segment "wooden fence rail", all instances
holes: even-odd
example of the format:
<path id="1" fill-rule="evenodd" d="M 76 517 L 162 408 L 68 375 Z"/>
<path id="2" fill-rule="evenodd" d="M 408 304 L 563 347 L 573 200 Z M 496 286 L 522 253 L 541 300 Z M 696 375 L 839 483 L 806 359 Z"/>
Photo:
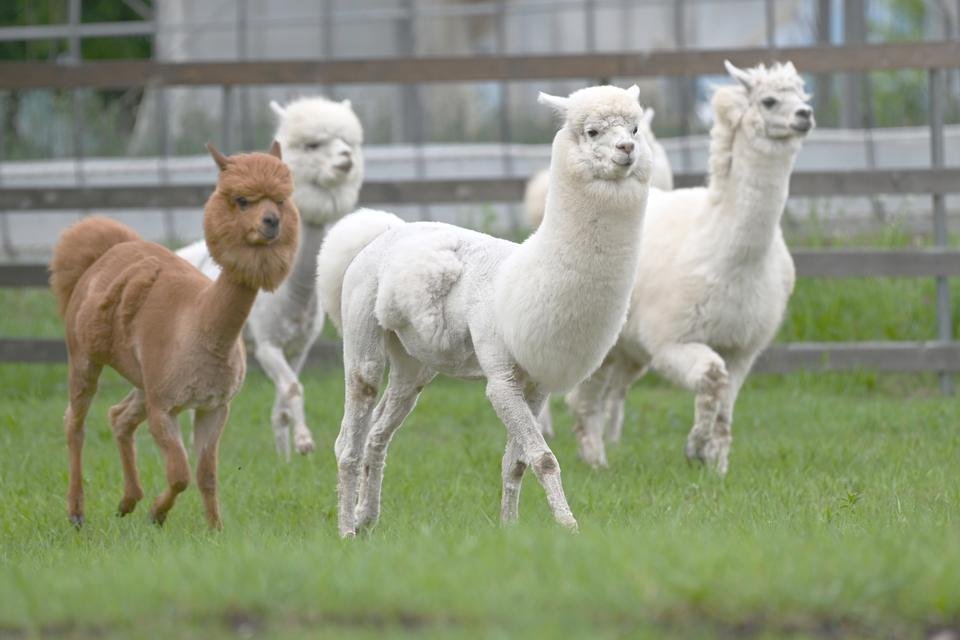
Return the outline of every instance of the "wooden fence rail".
<path id="1" fill-rule="evenodd" d="M 915 373 L 930 372 L 960 372 L 960 342 L 922 342 L 866 342 L 848 343 L 840 342 L 794 343 L 770 346 L 759 358 L 755 367 L 756 372 L 781 374 L 802 371 L 831 372 L 865 370 L 881 372 Z M 56 364 L 66 362 L 67 353 L 64 341 L 53 339 L 9 338 L 0 340 L 0 363 Z M 313 365 L 330 366 L 340 364 L 341 344 L 328 340 L 320 340 L 313 348 L 309 361 Z"/>
<path id="2" fill-rule="evenodd" d="M 888 277 L 907 278 L 945 276 L 960 276 L 960 250 L 931 248 L 927 249 L 831 249 L 827 250 L 797 249 L 792 251 L 799 277 L 847 278 L 866 277 Z M 0 288 L 42 288 L 48 286 L 47 266 L 42 264 L 9 264 L 0 266 Z"/>
<path id="3" fill-rule="evenodd" d="M 863 72 L 905 69 L 952 68 L 960 66 L 960 41 L 892 43 L 810 48 L 699 50 L 529 56 L 492 56 L 420 57 L 322 61 L 302 60 L 167 63 L 148 60 L 132 60 L 57 64 L 24 62 L 0 64 L 0 89 L 124 88 L 145 86 L 327 84 L 358 84 L 389 83 L 396 84 L 534 80 L 541 79 L 634 78 L 661 76 L 689 76 L 722 74 L 724 59 L 741 66 L 776 60 L 790 60 L 805 73 Z"/>
<path id="4" fill-rule="evenodd" d="M 201 207 L 209 196 L 213 185 L 179 185 L 136 184 L 120 186 L 0 188 L 0 210 L 13 211 L 103 210 L 110 209 L 188 208 Z M 888 194 L 960 193 L 960 168 L 944 169 L 909 169 L 865 171 L 797 172 L 791 178 L 791 196 L 842 196 Z M 365 205 L 501 202 L 517 202 L 522 199 L 525 182 L 524 178 L 490 178 L 399 181 L 372 181 L 363 185 L 360 202 Z M 675 181 L 677 187 L 701 185 L 705 179 L 704 174 L 678 174 Z"/>

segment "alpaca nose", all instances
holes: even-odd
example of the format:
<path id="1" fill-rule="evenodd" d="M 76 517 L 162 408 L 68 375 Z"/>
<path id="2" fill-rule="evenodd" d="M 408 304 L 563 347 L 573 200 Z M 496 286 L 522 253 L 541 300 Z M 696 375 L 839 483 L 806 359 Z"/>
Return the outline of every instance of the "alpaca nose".
<path id="1" fill-rule="evenodd" d="M 809 119 L 812 115 L 812 109 L 809 107 L 803 107 L 796 110 L 795 115 L 802 119 Z"/>
<path id="2" fill-rule="evenodd" d="M 634 151 L 635 145 L 632 141 L 623 141 L 625 142 L 620 142 L 615 145 L 617 149 L 629 155 Z"/>
<path id="3" fill-rule="evenodd" d="M 262 219 L 262 232 L 265 237 L 272 240 L 278 237 L 280 221 L 278 216 L 276 213 L 270 212 L 265 215 Z"/>
<path id="4" fill-rule="evenodd" d="M 334 166 L 338 169 L 344 172 L 348 172 L 352 169 L 353 165 L 353 161 L 349 153 L 345 153 L 338 163 Z"/>

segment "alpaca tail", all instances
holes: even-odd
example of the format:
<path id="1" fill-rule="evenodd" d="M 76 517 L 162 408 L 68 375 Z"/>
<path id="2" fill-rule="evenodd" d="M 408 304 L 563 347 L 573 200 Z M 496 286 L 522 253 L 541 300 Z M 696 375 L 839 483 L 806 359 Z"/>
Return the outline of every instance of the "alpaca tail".
<path id="1" fill-rule="evenodd" d="M 403 224 L 403 220 L 393 214 L 381 211 L 366 209 L 361 209 L 356 212 L 344 217 L 331 228 L 325 237 L 318 256 L 317 277 L 318 299 L 323 310 L 327 313 L 337 329 L 341 331 L 341 300 L 344 277 L 348 267 L 357 255 L 373 240 L 391 228 Z"/>
<path id="2" fill-rule="evenodd" d="M 84 219 L 65 230 L 54 248 L 53 256 L 50 266 L 50 283 L 58 303 L 59 313 L 63 317 L 74 289 L 84 273 L 101 257 L 114 246 L 123 242 L 139 240 L 138 234 L 129 227 L 109 218 L 96 216 Z"/>

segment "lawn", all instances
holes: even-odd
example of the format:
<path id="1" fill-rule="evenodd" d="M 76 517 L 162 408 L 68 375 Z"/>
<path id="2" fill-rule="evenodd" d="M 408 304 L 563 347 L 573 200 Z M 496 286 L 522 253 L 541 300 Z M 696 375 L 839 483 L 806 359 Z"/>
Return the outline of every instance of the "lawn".
<path id="1" fill-rule="evenodd" d="M 67 375 L 62 365 L 0 365 L 0 638 L 302 637 L 879 638 L 925 638 L 960 625 L 960 401 L 940 397 L 931 376 L 828 375 L 758 376 L 748 382 L 737 408 L 730 476 L 723 480 L 685 462 L 681 451 L 692 416 L 691 397 L 653 378 L 636 387 L 629 398 L 624 443 L 610 450 L 610 470 L 592 471 L 578 461 L 562 402 L 554 399 L 558 431 L 554 446 L 581 534 L 572 536 L 551 523 L 542 491 L 531 475 L 525 482 L 518 526 L 499 527 L 499 464 L 505 437 L 478 384 L 441 379 L 429 387 L 392 448 L 385 480 L 381 523 L 371 534 L 345 543 L 336 537 L 334 440 L 342 409 L 342 373 L 336 368 L 311 370 L 305 375 L 309 420 L 320 449 L 312 456 L 279 463 L 268 425 L 273 390 L 260 372 L 252 371 L 237 400 L 223 441 L 220 474 L 225 531 L 209 533 L 194 486 L 184 494 L 162 529 L 147 523 L 146 501 L 127 519 L 113 516 L 122 489 L 119 457 L 106 423 L 106 411 L 127 389 L 116 375 L 106 374 L 88 424 L 85 457 L 87 524 L 80 532 L 69 527 L 65 513 L 66 457 L 61 425 Z M 801 280 L 780 340 L 929 339 L 934 333 L 933 288 L 927 281 L 862 280 L 855 282 Z M 0 336 L 60 336 L 46 292 L 0 291 Z M 164 486 L 161 460 L 145 428 L 138 433 L 142 477 L 149 499 Z"/>

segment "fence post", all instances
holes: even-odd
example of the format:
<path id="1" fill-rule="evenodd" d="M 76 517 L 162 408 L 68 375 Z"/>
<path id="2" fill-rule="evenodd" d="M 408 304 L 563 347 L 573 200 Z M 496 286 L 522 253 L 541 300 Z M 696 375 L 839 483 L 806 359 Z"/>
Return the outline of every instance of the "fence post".
<path id="1" fill-rule="evenodd" d="M 936 169 L 944 168 L 944 71 L 940 69 L 929 69 L 929 81 L 931 166 Z M 952 340 L 952 325 L 949 280 L 946 276 L 938 276 L 936 280 L 937 302 L 937 336 L 939 341 L 947 342 Z M 944 193 L 932 193 L 934 242 L 937 247 L 949 247 L 945 197 Z M 940 390 L 945 395 L 953 395 L 954 391 L 953 379 L 948 372 L 940 372 Z"/>
<path id="2" fill-rule="evenodd" d="M 6 158 L 6 107 L 7 97 L 10 92 L 4 91 L 0 91 L 0 187 L 2 187 L 3 181 L 2 166 Z M 16 251 L 13 242 L 12 233 L 10 228 L 8 211 L 0 211 L 0 234 L 2 247 L 7 258 L 16 259 Z"/>

